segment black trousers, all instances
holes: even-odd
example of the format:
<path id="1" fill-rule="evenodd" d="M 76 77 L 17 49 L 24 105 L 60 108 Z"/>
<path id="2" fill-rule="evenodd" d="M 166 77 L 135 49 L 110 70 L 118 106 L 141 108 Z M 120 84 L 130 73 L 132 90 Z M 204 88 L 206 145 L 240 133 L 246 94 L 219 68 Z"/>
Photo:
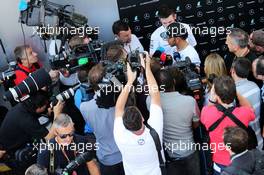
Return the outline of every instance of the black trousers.
<path id="1" fill-rule="evenodd" d="M 124 168 L 123 169 L 123 164 L 122 162 L 114 165 L 110 166 L 105 165 L 100 162 L 100 167 L 101 175 L 125 175 Z"/>
<path id="2" fill-rule="evenodd" d="M 183 158 L 179 160 L 175 160 L 167 161 L 166 163 L 167 175 L 200 175 L 200 163 L 199 156 L 198 152 L 196 152 L 187 157 Z"/>

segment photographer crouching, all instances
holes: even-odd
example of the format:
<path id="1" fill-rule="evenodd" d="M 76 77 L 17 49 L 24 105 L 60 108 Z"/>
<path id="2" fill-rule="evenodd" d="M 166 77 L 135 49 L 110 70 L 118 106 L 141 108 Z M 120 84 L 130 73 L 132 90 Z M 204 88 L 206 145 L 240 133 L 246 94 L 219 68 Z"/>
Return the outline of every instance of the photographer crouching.
<path id="1" fill-rule="evenodd" d="M 40 124 L 38 119 L 41 115 L 49 110 L 51 112 L 48 108 L 49 102 L 49 97 L 47 92 L 40 90 L 26 100 L 18 104 L 11 109 L 7 114 L 1 126 L 0 131 L 0 150 L 6 154 L 2 154 L 2 160 L 19 175 L 24 173 L 27 167 L 34 162 L 35 158 L 34 155 L 26 155 L 25 152 L 30 149 L 27 143 L 32 143 L 32 139 L 40 139 L 44 138 L 47 140 L 54 137 L 54 128 L 52 125 L 50 131 L 44 126 Z M 56 106 L 55 105 L 53 109 L 54 115 L 54 120 L 61 113 L 63 106 L 63 102 L 58 102 Z M 31 154 L 32 150 L 27 153 Z"/>

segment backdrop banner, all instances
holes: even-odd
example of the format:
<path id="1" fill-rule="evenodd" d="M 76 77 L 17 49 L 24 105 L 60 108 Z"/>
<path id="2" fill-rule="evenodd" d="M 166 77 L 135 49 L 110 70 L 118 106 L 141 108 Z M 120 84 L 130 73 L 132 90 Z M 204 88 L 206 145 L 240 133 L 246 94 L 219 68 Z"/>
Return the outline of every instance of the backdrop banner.
<path id="1" fill-rule="evenodd" d="M 229 27 L 237 27 L 242 29 L 249 33 L 253 31 L 264 27 L 264 0 L 234 0 L 230 1 L 226 0 L 203 0 L 199 1 L 189 0 L 117 0 L 118 4 L 120 19 L 126 22 L 128 22 L 131 28 L 132 32 L 138 36 L 146 51 L 149 50 L 150 37 L 154 30 L 160 26 L 158 15 L 158 9 L 161 4 L 166 4 L 170 7 L 174 8 L 177 14 L 177 21 L 189 24 L 192 26 L 193 32 L 198 43 L 196 47 L 197 50 L 200 55 L 202 62 L 208 54 L 212 52 L 216 52 L 223 56 L 226 60 L 228 56 L 228 49 L 226 45 L 225 46 L 226 31 Z"/>

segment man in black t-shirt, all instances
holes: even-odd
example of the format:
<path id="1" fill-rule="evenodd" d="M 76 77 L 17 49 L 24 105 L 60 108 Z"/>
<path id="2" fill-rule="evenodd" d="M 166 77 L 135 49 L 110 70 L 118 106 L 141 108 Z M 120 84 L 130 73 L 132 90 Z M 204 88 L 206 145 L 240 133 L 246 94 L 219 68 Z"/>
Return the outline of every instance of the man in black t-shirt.
<path id="1" fill-rule="evenodd" d="M 229 73 L 232 66 L 232 64 L 235 60 L 240 58 L 244 58 L 248 59 L 251 63 L 257 58 L 256 54 L 252 51 L 250 50 L 249 45 L 250 43 L 249 36 L 244 30 L 237 28 L 232 28 L 226 38 L 226 43 L 228 47 L 230 53 L 234 54 L 235 56 L 234 58 L 230 57 L 225 59 L 225 62 L 227 70 Z M 248 80 L 253 81 L 261 88 L 262 84 L 262 82 L 258 80 L 253 76 L 253 72 L 251 70 L 247 78 Z"/>
<path id="2" fill-rule="evenodd" d="M 66 114 L 61 114 L 54 120 L 54 124 L 56 136 L 47 143 L 43 144 L 39 147 L 39 151 L 37 163 L 42 166 L 48 169 L 48 174 L 61 174 L 70 162 L 74 161 L 78 156 L 83 156 L 85 160 L 81 164 L 71 171 L 67 171 L 67 173 L 82 175 L 88 175 L 86 174 L 95 175 L 99 175 L 100 173 L 98 167 L 93 159 L 95 156 L 94 147 L 97 148 L 96 144 L 89 143 L 89 141 L 83 136 L 78 135 L 74 134 L 74 125 L 70 117 Z"/>
<path id="3" fill-rule="evenodd" d="M 228 46 L 229 52 L 233 53 L 236 56 L 233 58 L 227 58 L 226 61 L 226 66 L 228 70 L 230 70 L 233 60 L 242 57 L 244 57 L 250 60 L 252 64 L 252 62 L 258 57 L 249 49 L 248 45 L 249 43 L 249 36 L 244 30 L 237 28 L 232 28 L 226 38 L 226 45 Z"/>

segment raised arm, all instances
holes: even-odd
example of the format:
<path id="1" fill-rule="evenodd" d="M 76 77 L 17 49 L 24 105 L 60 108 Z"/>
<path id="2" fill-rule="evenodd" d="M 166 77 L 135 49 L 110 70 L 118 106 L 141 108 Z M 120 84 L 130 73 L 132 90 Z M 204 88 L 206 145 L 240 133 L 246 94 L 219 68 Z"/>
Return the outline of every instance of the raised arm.
<path id="1" fill-rule="evenodd" d="M 55 105 L 53 109 L 54 115 L 54 120 L 61 114 L 64 106 L 64 102 L 58 101 L 58 104 L 57 102 L 56 107 Z M 47 141 L 55 137 L 55 129 L 53 123 L 52 125 L 47 136 L 45 138 L 46 142 Z"/>
<path id="2" fill-rule="evenodd" d="M 160 95 L 159 88 L 155 79 L 151 70 L 150 62 L 151 60 L 147 52 L 145 53 L 146 55 L 146 67 L 145 65 L 146 73 L 146 77 L 149 90 L 149 92 L 151 99 L 151 104 L 157 104 L 155 105 L 161 106 L 160 99 Z"/>
<path id="3" fill-rule="evenodd" d="M 128 62 L 127 65 L 127 75 L 128 79 L 127 83 L 123 88 L 121 94 L 120 94 L 116 103 L 115 113 L 115 117 L 122 117 L 123 115 L 125 106 L 130 92 L 133 86 L 133 82 L 135 81 L 137 73 L 136 72 L 136 71 L 134 72 L 133 73 L 129 64 Z"/>

